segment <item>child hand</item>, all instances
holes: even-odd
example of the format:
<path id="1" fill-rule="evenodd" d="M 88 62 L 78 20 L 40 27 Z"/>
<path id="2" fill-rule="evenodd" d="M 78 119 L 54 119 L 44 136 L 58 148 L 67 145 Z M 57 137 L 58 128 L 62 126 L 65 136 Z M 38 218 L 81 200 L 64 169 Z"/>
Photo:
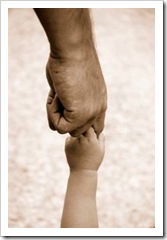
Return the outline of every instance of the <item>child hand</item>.
<path id="1" fill-rule="evenodd" d="M 65 151 L 67 159 L 67 161 L 71 170 L 92 170 L 97 171 L 103 159 L 104 155 L 104 135 L 101 133 L 98 138 L 93 128 L 92 127 L 83 134 L 85 135 L 81 135 L 77 138 L 69 137 L 66 140 L 65 147 Z"/>

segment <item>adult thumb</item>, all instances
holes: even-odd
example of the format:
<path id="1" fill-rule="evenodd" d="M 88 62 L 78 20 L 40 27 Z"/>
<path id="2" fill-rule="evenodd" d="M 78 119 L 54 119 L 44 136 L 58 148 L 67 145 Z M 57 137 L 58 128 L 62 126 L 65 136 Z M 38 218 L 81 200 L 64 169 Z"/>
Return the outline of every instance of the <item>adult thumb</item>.
<path id="1" fill-rule="evenodd" d="M 93 123 L 93 127 L 97 135 L 98 137 L 99 135 L 103 130 L 104 128 L 105 115 L 105 112 L 103 112 L 96 120 L 94 124 Z"/>
<path id="2" fill-rule="evenodd" d="M 66 110 L 60 101 L 57 95 L 58 94 L 56 94 L 51 104 L 49 110 L 48 108 L 48 113 L 51 120 L 55 128 L 60 134 L 64 134 L 72 131 L 77 128 L 76 123 L 74 121 L 72 122 L 68 120 L 67 115 L 69 116 L 70 115 L 70 111 Z"/>

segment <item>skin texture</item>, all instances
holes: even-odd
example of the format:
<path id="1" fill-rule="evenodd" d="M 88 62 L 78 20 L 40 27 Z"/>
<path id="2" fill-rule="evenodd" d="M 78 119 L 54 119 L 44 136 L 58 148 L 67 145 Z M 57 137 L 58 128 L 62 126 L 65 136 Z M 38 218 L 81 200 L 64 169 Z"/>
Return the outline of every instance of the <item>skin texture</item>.
<path id="1" fill-rule="evenodd" d="M 68 163 L 71 171 L 86 170 L 97 171 L 102 162 L 104 155 L 104 138 L 103 134 L 100 134 L 98 138 L 97 137 L 93 128 L 91 127 L 90 129 L 86 131 L 84 135 L 80 135 L 78 138 L 68 137 L 66 140 L 65 149 L 67 160 Z"/>
<path id="2" fill-rule="evenodd" d="M 64 203 L 64 207 L 62 216 L 61 225 L 62 228 L 99 228 L 96 204 L 97 175 L 97 171 L 99 167 L 102 162 L 104 155 L 104 137 L 102 133 L 100 134 L 98 138 L 92 127 L 84 134 L 76 138 L 70 137 L 66 139 L 65 150 L 67 159 L 70 169 L 70 174 L 68 182 L 66 194 Z"/>
<path id="3" fill-rule="evenodd" d="M 74 137 L 79 136 L 92 126 L 94 128 L 97 135 L 103 130 L 104 126 L 105 113 L 107 106 L 107 98 L 106 87 L 93 41 L 92 34 L 91 22 L 88 9 L 35 9 L 35 11 L 46 32 L 50 45 L 51 52 L 48 61 L 46 69 L 46 74 L 50 88 L 50 89 L 47 101 L 47 112 L 49 125 L 52 130 L 56 130 L 61 134 L 69 132 Z"/>

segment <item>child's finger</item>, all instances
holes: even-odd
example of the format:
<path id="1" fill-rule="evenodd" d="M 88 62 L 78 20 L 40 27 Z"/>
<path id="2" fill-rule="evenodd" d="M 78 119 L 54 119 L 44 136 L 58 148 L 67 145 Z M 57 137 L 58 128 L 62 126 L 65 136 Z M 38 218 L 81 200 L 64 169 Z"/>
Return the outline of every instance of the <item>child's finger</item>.
<path id="1" fill-rule="evenodd" d="M 82 126 L 75 129 L 74 131 L 70 132 L 70 136 L 71 135 L 75 137 L 77 137 L 81 135 L 85 136 L 85 134 L 86 130 L 90 128 L 92 125 L 94 121 L 94 119 L 91 120 L 87 122 L 87 123 Z"/>
<path id="2" fill-rule="evenodd" d="M 71 137 L 69 136 L 68 136 L 65 141 L 65 145 L 66 144 L 70 141 Z"/>
<path id="3" fill-rule="evenodd" d="M 73 142 L 77 140 L 79 138 L 71 137 L 73 136 L 68 136 L 65 140 L 65 144 L 68 144 L 69 142 Z"/>
<path id="4" fill-rule="evenodd" d="M 94 131 L 93 127 L 90 127 L 84 134 L 85 137 L 90 138 L 97 138 L 96 135 L 95 131 Z"/>

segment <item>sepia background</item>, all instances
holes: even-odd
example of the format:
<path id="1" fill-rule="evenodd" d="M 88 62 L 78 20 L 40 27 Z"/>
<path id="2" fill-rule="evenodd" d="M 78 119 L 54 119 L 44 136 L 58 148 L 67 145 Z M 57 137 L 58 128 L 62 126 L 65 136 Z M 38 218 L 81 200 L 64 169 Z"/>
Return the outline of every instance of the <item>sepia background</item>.
<path id="1" fill-rule="evenodd" d="M 97 203 L 100 228 L 147 228 L 154 227 L 154 9 L 92 9 L 91 13 L 93 22 L 96 45 L 108 92 L 108 106 L 104 131 L 106 142 L 106 148 L 104 160 L 99 170 L 97 196 Z M 62 135 L 50 130 L 48 126 L 45 107 L 48 90 L 48 86 L 45 75 L 45 67 L 49 53 L 49 45 L 45 34 L 35 14 L 32 9 L 9 9 L 9 85 L 8 89 L 9 103 L 9 193 L 8 205 L 10 228 L 59 228 L 69 171 L 64 152 L 64 142 L 68 134 Z"/>

